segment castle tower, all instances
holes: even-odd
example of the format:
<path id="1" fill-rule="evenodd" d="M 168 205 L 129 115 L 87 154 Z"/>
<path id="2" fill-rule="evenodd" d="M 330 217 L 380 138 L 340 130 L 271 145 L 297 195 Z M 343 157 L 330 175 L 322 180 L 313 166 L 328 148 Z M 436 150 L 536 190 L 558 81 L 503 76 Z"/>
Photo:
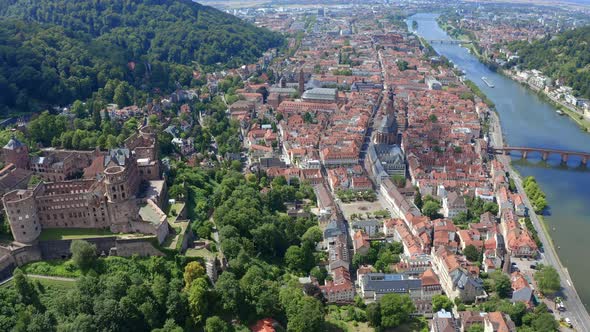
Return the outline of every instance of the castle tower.
<path id="1" fill-rule="evenodd" d="M 43 183 L 41 183 L 33 190 L 17 190 L 7 193 L 3 198 L 4 209 L 5 209 L 13 236 L 16 242 L 27 244 L 31 244 L 35 242 L 41 233 L 42 228 L 40 224 L 37 212 L 36 193 L 43 187 Z"/>
<path id="2" fill-rule="evenodd" d="M 17 168 L 24 169 L 28 169 L 30 160 L 27 146 L 21 142 L 13 135 L 9 141 L 3 148 L 4 160 L 6 164 L 13 163 Z"/>
<path id="3" fill-rule="evenodd" d="M 300 95 L 301 96 L 302 96 L 305 90 L 305 77 L 303 69 L 301 69 L 299 73 L 299 77 L 298 82 L 299 86 L 298 87 L 298 91 Z"/>
<path id="4" fill-rule="evenodd" d="M 138 214 L 137 206 L 132 198 L 134 198 L 137 192 L 139 184 L 139 177 L 137 173 L 137 167 L 135 163 L 127 157 L 124 165 L 116 165 L 108 167 L 104 170 L 104 183 L 107 199 L 107 207 L 111 226 L 110 228 L 112 232 L 132 232 L 131 221 L 137 218 Z"/>

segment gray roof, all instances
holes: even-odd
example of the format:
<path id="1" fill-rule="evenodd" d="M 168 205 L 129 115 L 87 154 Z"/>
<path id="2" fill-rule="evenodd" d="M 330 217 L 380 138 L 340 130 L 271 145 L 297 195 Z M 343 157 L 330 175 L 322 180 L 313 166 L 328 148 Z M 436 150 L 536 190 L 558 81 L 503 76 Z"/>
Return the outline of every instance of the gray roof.
<path id="1" fill-rule="evenodd" d="M 352 227 L 355 228 L 375 227 L 378 227 L 381 223 L 382 222 L 375 220 L 377 219 L 370 219 L 368 220 L 362 220 L 353 222 Z"/>
<path id="2" fill-rule="evenodd" d="M 328 238 L 335 237 L 339 235 L 344 233 L 344 232 L 341 226 L 341 225 L 342 224 L 335 220 L 331 220 L 327 226 L 324 231 L 324 238 Z"/>
<path id="3" fill-rule="evenodd" d="M 125 166 L 126 159 L 130 157 L 130 150 L 128 149 L 122 148 L 118 148 L 116 149 L 112 149 L 110 150 L 108 155 L 105 157 L 104 161 L 104 165 L 105 167 L 112 161 L 116 163 L 117 165 L 121 166 Z"/>
<path id="4" fill-rule="evenodd" d="M 400 274 L 369 273 L 368 273 L 362 276 L 363 289 L 366 291 L 373 291 L 377 293 L 406 293 L 411 290 L 420 289 L 422 286 L 422 281 L 419 279 L 411 279 L 404 275 Z"/>
<path id="5" fill-rule="evenodd" d="M 4 149 L 16 150 L 14 149 L 16 149 L 24 146 L 25 145 L 21 142 L 13 135 L 9 141 L 4 147 Z"/>
<path id="6" fill-rule="evenodd" d="M 529 302 L 531 299 L 533 294 L 533 290 L 529 287 L 525 287 L 521 289 L 514 291 L 511 300 L 513 302 Z"/>
<path id="7" fill-rule="evenodd" d="M 385 133 L 397 133 L 397 122 L 394 116 L 389 114 L 387 114 L 387 115 L 383 117 L 380 124 L 378 128 L 378 131 Z"/>
<path id="8" fill-rule="evenodd" d="M 302 98 L 305 99 L 328 100 L 331 101 L 335 101 L 336 99 L 337 90 L 336 89 L 328 88 L 313 88 L 313 89 L 305 91 L 303 94 Z"/>
<path id="9" fill-rule="evenodd" d="M 477 290 L 483 290 L 483 282 L 480 278 L 476 278 L 471 276 L 465 271 L 461 269 L 456 269 L 451 272 L 451 277 L 455 286 L 460 289 L 464 289 L 469 286 L 470 286 Z"/>

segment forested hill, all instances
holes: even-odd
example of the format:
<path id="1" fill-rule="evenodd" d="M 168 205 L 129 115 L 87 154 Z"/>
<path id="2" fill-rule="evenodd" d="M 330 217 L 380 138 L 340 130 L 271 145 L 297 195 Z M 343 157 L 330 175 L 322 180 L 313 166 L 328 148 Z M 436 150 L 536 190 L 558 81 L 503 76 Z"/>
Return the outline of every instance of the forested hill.
<path id="1" fill-rule="evenodd" d="M 259 28 L 210 7 L 184 0 L 0 0 L 0 111 L 15 110 L 25 111 L 38 108 L 38 104 L 65 104 L 77 99 L 84 99 L 111 80 L 127 81 L 134 87 L 143 91 L 157 89 L 167 91 L 178 85 L 190 86 L 195 62 L 206 68 L 217 66 L 234 67 L 253 62 L 267 49 L 281 45 L 284 41 L 281 35 Z"/>
<path id="2" fill-rule="evenodd" d="M 590 26 L 567 31 L 555 36 L 549 37 L 530 43 L 524 41 L 514 42 L 510 44 L 508 48 L 513 51 L 518 51 L 519 58 L 517 62 L 523 69 L 536 69 L 540 70 L 547 75 L 555 79 L 563 79 L 567 85 L 571 86 L 580 96 L 590 98 Z"/>

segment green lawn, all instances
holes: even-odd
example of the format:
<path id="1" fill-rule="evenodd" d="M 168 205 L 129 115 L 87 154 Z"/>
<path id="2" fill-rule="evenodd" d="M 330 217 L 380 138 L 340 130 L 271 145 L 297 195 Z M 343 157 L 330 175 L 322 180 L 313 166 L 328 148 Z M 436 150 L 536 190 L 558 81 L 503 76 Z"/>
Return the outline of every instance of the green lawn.
<path id="1" fill-rule="evenodd" d="M 168 206 L 167 216 L 168 220 L 170 223 L 174 223 L 177 219 L 178 217 L 178 213 L 180 213 L 184 207 L 185 203 L 183 202 L 177 202 L 173 204 Z M 174 211 L 174 213 L 171 212 Z"/>
<path id="2" fill-rule="evenodd" d="M 212 258 L 217 256 L 217 253 L 212 252 L 204 248 L 200 249 L 188 248 L 185 254 L 188 257 L 195 257 Z"/>
<path id="3" fill-rule="evenodd" d="M 27 264 L 21 268 L 25 274 L 32 274 L 52 276 L 68 277 L 75 278 L 81 276 L 81 271 L 75 266 L 71 260 L 46 260 L 44 261 L 40 261 Z"/>
<path id="4" fill-rule="evenodd" d="M 27 276 L 27 279 L 31 281 L 37 281 L 47 289 L 51 289 L 57 291 L 63 291 L 68 290 L 75 287 L 75 280 L 68 281 L 64 280 L 56 280 L 48 279 L 44 278 L 32 277 Z M 13 280 L 12 280 L 0 286 L 1 287 L 13 287 Z"/>
<path id="5" fill-rule="evenodd" d="M 40 241 L 49 240 L 58 240 L 79 239 L 101 237 L 107 237 L 120 235 L 122 234 L 116 234 L 104 229 L 95 229 L 73 228 L 47 228 L 42 231 L 40 237 Z"/>

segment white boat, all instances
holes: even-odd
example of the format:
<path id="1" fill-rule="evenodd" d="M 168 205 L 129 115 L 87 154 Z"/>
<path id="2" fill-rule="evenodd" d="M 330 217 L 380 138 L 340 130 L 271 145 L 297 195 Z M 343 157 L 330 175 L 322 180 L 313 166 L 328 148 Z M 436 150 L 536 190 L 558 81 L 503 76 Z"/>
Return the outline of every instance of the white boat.
<path id="1" fill-rule="evenodd" d="M 564 115 L 565 114 L 562 110 L 558 110 L 555 112 L 559 115 Z"/>
<path id="2" fill-rule="evenodd" d="M 484 76 L 484 77 L 481 78 L 484 83 L 487 83 L 485 84 L 489 86 L 487 87 L 494 88 L 494 84 L 490 81 L 489 80 L 488 78 Z"/>

